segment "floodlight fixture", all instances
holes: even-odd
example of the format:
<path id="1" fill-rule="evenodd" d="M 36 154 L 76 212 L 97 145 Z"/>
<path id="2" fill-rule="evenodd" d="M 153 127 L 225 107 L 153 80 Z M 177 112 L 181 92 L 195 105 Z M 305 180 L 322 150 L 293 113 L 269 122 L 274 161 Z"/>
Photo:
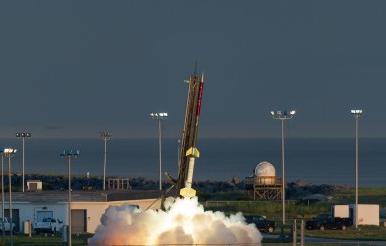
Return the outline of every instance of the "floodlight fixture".
<path id="1" fill-rule="evenodd" d="M 158 113 L 150 113 L 150 117 L 155 120 L 163 120 L 167 119 L 168 115 L 168 113 L 166 112 L 160 112 Z"/>
<path id="2" fill-rule="evenodd" d="M 76 158 L 80 155 L 80 151 L 78 150 L 68 149 L 70 150 L 64 150 L 60 155 L 60 157 L 65 158 L 69 158 L 73 157 Z"/>
<path id="3" fill-rule="evenodd" d="M 278 110 L 279 111 L 270 111 L 271 114 L 274 119 L 283 120 L 288 120 L 293 118 L 296 114 L 296 110 L 291 110 L 287 111 L 287 110 L 282 111 Z"/>
<path id="4" fill-rule="evenodd" d="M 31 133 L 27 132 L 17 132 L 16 135 L 17 138 L 27 138 L 31 137 Z"/>
<path id="5" fill-rule="evenodd" d="M 356 117 L 360 117 L 362 115 L 363 111 L 362 109 L 351 109 L 351 114 L 355 116 Z"/>
<path id="6" fill-rule="evenodd" d="M 100 133 L 100 137 L 104 140 L 111 140 L 112 135 L 107 131 L 103 131 L 101 132 Z"/>
<path id="7" fill-rule="evenodd" d="M 3 152 L 5 156 L 10 156 L 16 153 L 17 151 L 17 149 L 13 148 L 5 148 L 4 147 Z"/>

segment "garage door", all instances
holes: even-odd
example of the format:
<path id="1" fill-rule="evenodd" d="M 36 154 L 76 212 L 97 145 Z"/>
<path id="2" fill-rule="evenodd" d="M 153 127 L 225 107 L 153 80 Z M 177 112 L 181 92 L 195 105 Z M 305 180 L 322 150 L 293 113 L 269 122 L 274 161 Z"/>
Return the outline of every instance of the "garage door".
<path id="1" fill-rule="evenodd" d="M 74 234 L 79 233 L 83 233 L 87 232 L 87 210 L 74 209 L 72 210 L 71 211 L 71 217 L 72 227 L 71 225 L 72 233 Z"/>

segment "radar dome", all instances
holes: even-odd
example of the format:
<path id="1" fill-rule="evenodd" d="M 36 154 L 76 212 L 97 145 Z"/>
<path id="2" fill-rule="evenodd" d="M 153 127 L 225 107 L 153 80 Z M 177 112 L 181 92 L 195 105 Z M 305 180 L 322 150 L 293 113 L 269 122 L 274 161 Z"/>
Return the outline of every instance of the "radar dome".
<path id="1" fill-rule="evenodd" d="M 266 161 L 262 161 L 264 162 L 260 162 L 256 167 L 254 171 L 255 176 L 259 177 L 276 176 L 275 173 L 275 167 L 270 163 Z"/>

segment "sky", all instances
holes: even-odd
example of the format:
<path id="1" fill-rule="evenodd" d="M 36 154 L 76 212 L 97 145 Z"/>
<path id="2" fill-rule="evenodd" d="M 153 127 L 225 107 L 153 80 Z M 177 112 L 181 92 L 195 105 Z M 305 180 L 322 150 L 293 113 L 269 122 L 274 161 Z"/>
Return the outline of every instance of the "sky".
<path id="1" fill-rule="evenodd" d="M 386 116 L 383 112 L 385 103 L 386 79 L 386 1 L 229 1 L 225 0 L 173 1 L 38 1 L 0 1 L 0 104 L 2 108 L 0 119 L 0 138 L 13 137 L 16 131 L 25 130 L 31 131 L 34 137 L 55 138 L 97 137 L 100 130 L 108 129 L 116 138 L 147 138 L 156 135 L 156 124 L 147 116 L 151 112 L 169 112 L 169 118 L 164 124 L 166 137 L 177 137 L 182 128 L 187 89 L 183 81 L 188 78 L 196 60 L 206 77 L 199 136 L 206 138 L 280 137 L 280 123 L 270 117 L 269 110 L 297 109 L 297 117 L 289 122 L 288 133 L 290 137 L 351 137 L 354 133 L 354 120 L 349 112 L 352 107 L 363 108 L 364 114 L 360 121 L 361 137 L 386 137 Z"/>

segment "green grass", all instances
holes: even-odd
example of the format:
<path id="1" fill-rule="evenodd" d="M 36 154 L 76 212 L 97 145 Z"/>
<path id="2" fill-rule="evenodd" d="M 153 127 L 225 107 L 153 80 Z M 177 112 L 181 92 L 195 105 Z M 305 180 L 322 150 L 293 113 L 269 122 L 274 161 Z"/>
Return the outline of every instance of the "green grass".
<path id="1" fill-rule="evenodd" d="M 310 246 L 372 246 L 371 244 L 367 243 L 345 243 L 347 242 L 339 243 L 335 242 L 333 243 L 329 242 L 331 243 L 325 242 L 327 243 L 305 243 L 305 245 Z M 293 246 L 293 243 L 284 243 L 270 242 L 264 243 L 263 241 L 262 246 Z M 298 242 L 298 245 L 300 245 L 300 242 Z"/>
<path id="2" fill-rule="evenodd" d="M 268 219 L 273 220 L 280 224 L 282 211 L 282 206 L 281 201 L 254 201 L 242 199 L 242 195 L 237 194 L 236 199 L 232 199 L 232 194 L 226 194 L 222 193 L 217 196 L 221 198 L 227 198 L 227 200 L 209 201 L 203 202 L 205 209 L 209 210 L 222 211 L 227 214 L 241 212 L 245 215 L 266 215 Z M 287 223 L 291 224 L 293 220 L 302 218 L 307 219 L 314 217 L 321 213 L 330 213 L 333 204 L 352 204 L 355 200 L 355 188 L 338 188 L 333 196 L 332 200 L 328 202 L 321 202 L 308 205 L 304 204 L 298 204 L 294 201 L 287 201 L 286 206 Z M 365 240 L 382 240 L 386 241 L 386 228 L 382 227 L 361 226 L 359 232 L 351 228 L 345 231 L 337 230 L 315 231 L 306 231 L 307 236 L 338 239 Z M 359 203 L 380 204 L 381 209 L 386 207 L 386 188 L 359 188 Z"/>
<path id="3" fill-rule="evenodd" d="M 368 188 L 364 187 L 366 188 L 359 188 L 358 192 L 359 196 L 359 202 L 362 203 L 376 204 L 380 204 L 381 207 L 386 207 L 386 188 L 378 187 L 372 188 Z M 332 202 L 345 204 L 346 203 L 353 203 L 355 200 L 355 189 L 353 188 L 348 188 L 344 189 L 338 189 L 334 195 L 333 196 L 334 198 Z"/>
<path id="4" fill-rule="evenodd" d="M 355 228 L 349 228 L 345 231 L 337 230 L 327 230 L 323 231 L 313 230 L 310 231 L 306 230 L 305 235 L 308 236 L 324 238 L 344 239 L 351 240 L 359 240 L 386 241 L 386 228 L 384 227 L 368 226 L 360 226 L 358 230 L 355 230 Z"/>
<path id="5" fill-rule="evenodd" d="M 279 220 L 281 217 L 281 210 L 282 208 L 281 201 L 252 201 L 247 199 L 246 192 L 224 192 L 216 194 L 213 200 L 202 201 L 206 209 L 223 211 L 227 213 L 232 213 L 240 211 L 247 215 L 255 214 L 264 215 L 273 220 Z M 288 218 L 310 218 L 322 213 L 330 213 L 332 204 L 352 204 L 355 200 L 355 188 L 338 188 L 332 196 L 334 198 L 328 202 L 321 202 L 308 205 L 306 204 L 297 204 L 293 201 L 287 201 L 286 210 Z M 378 188 L 359 188 L 359 203 L 380 204 L 381 209 L 386 207 L 386 188 L 376 187 Z"/>
<path id="6" fill-rule="evenodd" d="M 64 245 L 64 244 L 60 235 L 51 236 L 51 235 L 47 236 L 41 235 L 34 235 L 31 237 L 26 236 L 22 235 L 18 235 L 14 236 L 14 245 L 38 246 L 46 246 L 50 245 L 55 246 Z M 87 245 L 87 239 L 91 236 L 89 235 L 81 235 L 79 236 L 73 235 L 72 240 L 72 244 L 75 245 Z M 1 238 L 0 243 L 0 245 L 10 245 L 10 241 L 9 236 L 7 234 L 5 240 Z"/>

